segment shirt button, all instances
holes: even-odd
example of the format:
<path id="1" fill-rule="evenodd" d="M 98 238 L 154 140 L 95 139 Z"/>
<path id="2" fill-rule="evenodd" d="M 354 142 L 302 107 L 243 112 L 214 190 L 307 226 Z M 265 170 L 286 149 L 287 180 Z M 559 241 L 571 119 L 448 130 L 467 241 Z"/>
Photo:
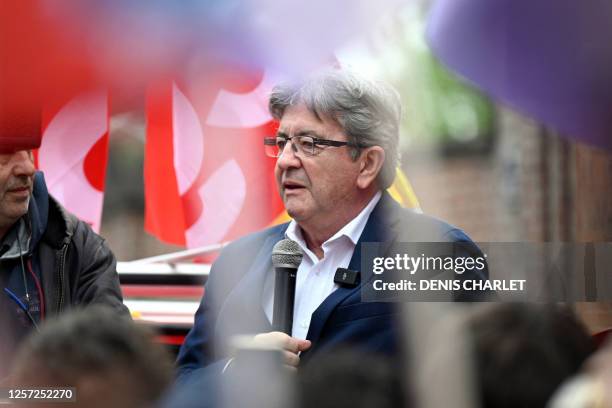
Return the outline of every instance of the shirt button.
<path id="1" fill-rule="evenodd" d="M 308 326 L 308 322 L 304 321 L 299 325 L 303 328 L 307 328 Z"/>

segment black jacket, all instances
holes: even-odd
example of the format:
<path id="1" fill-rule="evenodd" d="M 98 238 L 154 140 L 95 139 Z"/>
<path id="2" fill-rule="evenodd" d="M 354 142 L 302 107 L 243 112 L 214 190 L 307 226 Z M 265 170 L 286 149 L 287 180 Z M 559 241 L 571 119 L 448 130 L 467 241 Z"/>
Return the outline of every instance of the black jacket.
<path id="1" fill-rule="evenodd" d="M 129 315 L 128 309 L 123 302 L 116 266 L 116 259 L 103 238 L 97 234 L 85 223 L 66 211 L 53 197 L 49 196 L 49 216 L 46 230 L 39 243 L 37 249 L 39 256 L 43 290 L 45 297 L 45 306 L 47 317 L 75 306 L 94 304 L 103 304 L 113 308 L 119 313 Z"/>
<path id="2" fill-rule="evenodd" d="M 103 238 L 97 234 L 85 223 L 68 212 L 48 193 L 43 175 L 39 171 L 35 177 L 33 193 L 30 202 L 27 217 L 29 225 L 29 244 L 27 253 L 22 258 L 0 260 L 0 270 L 2 285 L 10 289 L 19 297 L 23 296 L 22 261 L 26 265 L 30 264 L 41 286 L 44 301 L 45 319 L 49 318 L 74 307 L 98 304 L 109 306 L 118 313 L 127 316 L 129 312 L 122 302 L 122 296 L 116 266 L 116 259 Z M 0 293 L 3 302 L 9 306 L 2 310 L 2 326 L 4 339 L 1 357 L 9 357 L 13 350 L 32 329 L 32 325 L 25 319 L 18 309 L 4 293 Z M 32 275 L 26 266 L 25 277 L 31 293 L 40 301 Z M 36 320 L 40 319 L 40 313 L 35 313 Z M 8 361 L 4 360 L 4 367 Z"/>

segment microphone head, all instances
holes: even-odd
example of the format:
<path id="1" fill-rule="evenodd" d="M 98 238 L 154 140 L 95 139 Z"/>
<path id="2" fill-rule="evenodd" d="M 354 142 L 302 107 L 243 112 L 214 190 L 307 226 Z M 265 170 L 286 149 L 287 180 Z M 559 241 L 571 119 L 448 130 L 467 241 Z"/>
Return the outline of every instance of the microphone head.
<path id="1" fill-rule="evenodd" d="M 275 268 L 278 267 L 298 268 L 302 260 L 303 256 L 302 251 L 297 243 L 290 239 L 283 239 L 275 244 L 272 251 L 272 263 Z"/>

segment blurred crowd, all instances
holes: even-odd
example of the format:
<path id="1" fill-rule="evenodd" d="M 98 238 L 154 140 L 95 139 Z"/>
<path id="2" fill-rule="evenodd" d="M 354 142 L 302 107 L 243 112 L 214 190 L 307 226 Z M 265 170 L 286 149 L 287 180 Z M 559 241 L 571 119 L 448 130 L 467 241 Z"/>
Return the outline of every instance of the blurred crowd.
<path id="1" fill-rule="evenodd" d="M 73 387 L 76 391 L 76 402 L 67 402 L 68 407 L 101 407 L 206 406 L 213 401 L 240 401 L 247 406 L 277 406 L 302 408 L 353 407 L 423 407 L 427 398 L 415 385 L 422 371 L 432 371 L 426 375 L 444 378 L 443 370 L 453 362 L 438 361 L 435 367 L 413 370 L 409 337 L 405 340 L 404 358 L 395 360 L 348 347 L 320 355 L 295 372 L 286 372 L 279 360 L 276 368 L 268 350 L 250 350 L 249 357 L 238 352 L 237 359 L 249 365 L 241 374 L 242 385 L 228 380 L 237 378 L 234 372 L 226 372 L 216 381 L 217 387 L 207 390 L 195 384 L 173 385 L 172 355 L 154 340 L 154 332 L 101 306 L 68 313 L 47 322 L 22 344 L 15 359 L 11 377 L 5 380 L 3 385 L 17 388 L 38 387 Z M 569 306 L 559 304 L 483 303 L 464 307 L 460 326 L 469 346 L 465 354 L 465 376 L 472 376 L 473 389 L 458 390 L 447 382 L 430 383 L 425 393 L 465 393 L 459 399 L 471 398 L 471 406 L 484 408 L 497 407 L 612 407 L 609 384 L 612 377 L 612 343 L 603 341 L 599 346 Z M 281 376 L 285 389 L 280 391 L 273 386 L 279 384 L 273 372 Z M 446 338 L 448 344 L 461 340 L 457 338 Z"/>

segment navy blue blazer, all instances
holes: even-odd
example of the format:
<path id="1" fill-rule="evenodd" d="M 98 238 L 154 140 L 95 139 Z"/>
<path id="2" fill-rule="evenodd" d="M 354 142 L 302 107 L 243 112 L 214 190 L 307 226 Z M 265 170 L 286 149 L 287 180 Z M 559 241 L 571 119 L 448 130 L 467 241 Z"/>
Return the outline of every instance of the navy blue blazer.
<path id="1" fill-rule="evenodd" d="M 241 334 L 254 334 L 272 331 L 272 327 L 263 310 L 262 295 L 266 273 L 273 273 L 271 258 L 272 247 L 283 238 L 288 224 L 283 224 L 249 235 L 234 242 L 226 247 L 213 265 L 205 289 L 205 294 L 195 315 L 194 325 L 180 350 L 177 361 L 179 381 L 183 381 L 192 373 L 205 367 L 220 371 L 227 361 L 229 355 L 228 340 L 231 336 Z M 341 344 L 350 344 L 374 352 L 392 354 L 397 351 L 399 334 L 398 309 L 394 303 L 376 302 L 362 302 L 360 287 L 367 283 L 364 279 L 359 286 L 352 288 L 340 287 L 327 297 L 312 316 L 307 338 L 313 342 L 311 348 L 301 354 L 301 364 L 307 364 L 312 355 Z M 383 257 L 396 242 L 463 242 L 462 248 L 474 257 L 482 253 L 464 232 L 440 220 L 403 208 L 385 192 L 369 218 L 351 259 L 349 269 L 361 270 L 361 243 L 370 242 L 380 243 L 378 250 Z"/>

